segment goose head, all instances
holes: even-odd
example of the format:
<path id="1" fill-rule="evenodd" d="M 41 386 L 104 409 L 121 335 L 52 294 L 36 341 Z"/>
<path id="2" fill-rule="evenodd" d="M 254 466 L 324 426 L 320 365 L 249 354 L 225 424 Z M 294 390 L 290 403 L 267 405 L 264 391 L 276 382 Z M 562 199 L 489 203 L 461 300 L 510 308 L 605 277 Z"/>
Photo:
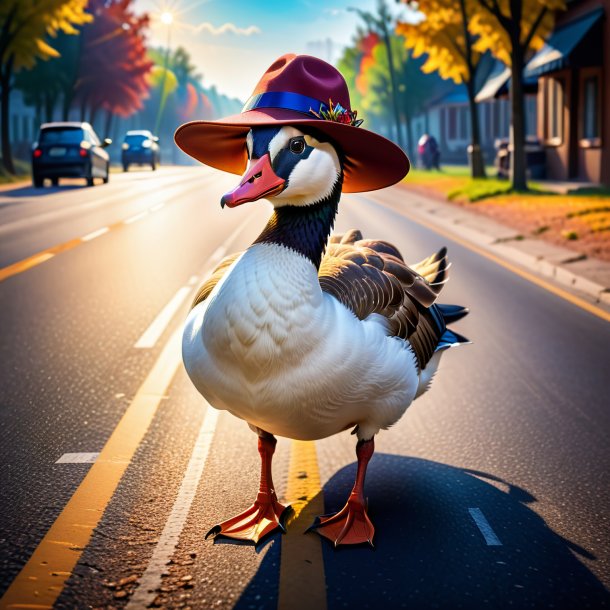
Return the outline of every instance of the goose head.
<path id="1" fill-rule="evenodd" d="M 248 166 L 237 187 L 224 195 L 221 200 L 221 206 L 235 207 L 244 203 L 261 199 L 267 199 L 277 208 L 285 206 L 307 206 L 321 202 L 340 192 L 343 175 L 341 153 L 332 143 L 318 134 L 302 131 L 293 125 L 253 127 L 247 135 L 246 142 L 248 157 Z"/>

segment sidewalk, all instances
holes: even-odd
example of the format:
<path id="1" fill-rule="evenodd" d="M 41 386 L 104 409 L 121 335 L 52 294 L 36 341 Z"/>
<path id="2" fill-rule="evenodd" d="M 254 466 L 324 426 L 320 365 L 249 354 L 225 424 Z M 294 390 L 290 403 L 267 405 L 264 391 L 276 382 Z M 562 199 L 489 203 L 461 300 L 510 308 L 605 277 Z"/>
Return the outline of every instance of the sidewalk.
<path id="1" fill-rule="evenodd" d="M 441 200 L 441 194 L 427 191 L 424 187 L 401 184 L 397 186 L 409 194 L 410 212 L 426 221 L 440 226 L 476 244 L 501 257 L 586 294 L 597 302 L 610 305 L 610 263 L 592 258 L 569 249 L 549 243 L 534 237 L 523 237 L 518 230 L 496 222 L 488 217 Z"/>

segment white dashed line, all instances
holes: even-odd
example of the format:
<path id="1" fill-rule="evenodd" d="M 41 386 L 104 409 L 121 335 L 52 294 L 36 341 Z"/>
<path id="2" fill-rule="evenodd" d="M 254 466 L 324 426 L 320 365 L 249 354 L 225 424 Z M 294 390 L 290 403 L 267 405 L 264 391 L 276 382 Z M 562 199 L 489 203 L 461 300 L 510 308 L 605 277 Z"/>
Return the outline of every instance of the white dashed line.
<path id="1" fill-rule="evenodd" d="M 174 552 L 185 523 L 206 463 L 211 443 L 213 439 L 219 412 L 215 409 L 208 405 L 204 419 L 182 482 L 171 512 L 160 536 L 159 540 L 148 565 L 139 582 L 139 586 L 127 605 L 125 610 L 140 610 L 149 606 L 157 595 L 157 590 L 161 583 L 162 574 L 167 571 L 167 565 Z"/>
<path id="2" fill-rule="evenodd" d="M 65 453 L 54 463 L 58 464 L 79 463 L 87 463 L 91 464 L 94 463 L 99 455 L 99 452 L 83 452 L 79 453 Z"/>
<path id="3" fill-rule="evenodd" d="M 171 300 L 167 304 L 138 340 L 134 347 L 139 348 L 152 348 L 164 331 L 179 308 L 190 293 L 192 289 L 189 285 L 180 288 Z"/>
<path id="4" fill-rule="evenodd" d="M 469 508 L 468 510 L 471 516 L 484 538 L 487 545 L 490 546 L 502 546 L 501 542 L 491 527 L 480 508 Z"/>
<path id="5" fill-rule="evenodd" d="M 140 213 L 125 220 L 123 224 L 130 224 L 139 220 L 143 218 L 147 215 L 148 215 L 148 210 L 145 211 Z"/>
<path id="6" fill-rule="evenodd" d="M 104 227 L 100 229 L 92 232 L 82 237 L 81 240 L 85 242 L 90 241 L 108 232 L 109 231 L 109 227 Z"/>

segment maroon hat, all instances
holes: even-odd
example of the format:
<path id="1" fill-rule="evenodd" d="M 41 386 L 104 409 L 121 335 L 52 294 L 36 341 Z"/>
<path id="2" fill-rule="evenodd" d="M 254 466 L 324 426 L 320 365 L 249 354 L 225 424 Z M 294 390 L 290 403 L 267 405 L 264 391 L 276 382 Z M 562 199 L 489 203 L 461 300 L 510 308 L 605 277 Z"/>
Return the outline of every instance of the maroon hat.
<path id="1" fill-rule="evenodd" d="M 241 113 L 213 121 L 193 121 L 180 126 L 175 133 L 175 141 L 182 150 L 204 164 L 235 174 L 243 174 L 247 164 L 246 136 L 252 126 L 289 125 L 312 127 L 325 134 L 340 147 L 345 156 L 343 192 L 369 191 L 392 185 L 400 180 L 408 173 L 410 165 L 408 158 L 400 148 L 384 137 L 359 127 L 361 122 L 351 108 L 347 84 L 339 71 L 328 63 L 312 56 L 287 54 L 278 59 L 267 69 Z"/>

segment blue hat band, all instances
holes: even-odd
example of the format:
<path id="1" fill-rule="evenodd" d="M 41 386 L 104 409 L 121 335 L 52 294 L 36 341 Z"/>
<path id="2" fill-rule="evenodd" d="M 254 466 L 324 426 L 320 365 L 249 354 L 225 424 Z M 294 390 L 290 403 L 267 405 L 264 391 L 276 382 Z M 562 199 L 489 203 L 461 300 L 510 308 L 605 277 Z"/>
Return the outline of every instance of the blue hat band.
<path id="1" fill-rule="evenodd" d="M 328 112 L 328 105 L 315 98 L 291 92 L 266 92 L 251 96 L 242 109 L 242 113 L 260 108 L 275 108 L 294 111 L 308 115 L 311 118 L 321 118 L 312 113 Z"/>

